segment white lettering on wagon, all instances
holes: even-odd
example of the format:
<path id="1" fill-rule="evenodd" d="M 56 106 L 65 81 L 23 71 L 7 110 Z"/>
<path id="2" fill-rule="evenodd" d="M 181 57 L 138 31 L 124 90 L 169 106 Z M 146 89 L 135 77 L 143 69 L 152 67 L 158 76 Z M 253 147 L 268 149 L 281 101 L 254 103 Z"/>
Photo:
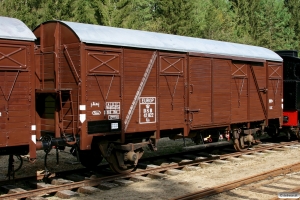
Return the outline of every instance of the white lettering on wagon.
<path id="1" fill-rule="evenodd" d="M 108 115 L 108 119 L 111 120 L 115 120 L 119 119 L 119 115 Z"/>
<path id="2" fill-rule="evenodd" d="M 110 115 L 114 117 L 110 117 L 108 118 L 109 120 L 116 119 L 118 118 L 119 120 L 120 110 L 120 102 L 106 102 L 105 113 L 103 114 L 106 114 L 110 116 Z"/>
<path id="3" fill-rule="evenodd" d="M 139 123 L 141 124 L 152 123 L 156 123 L 156 97 L 140 97 L 139 100 Z"/>
<path id="4" fill-rule="evenodd" d="M 101 115 L 101 111 L 99 110 L 94 110 L 93 112 L 92 110 L 92 115 Z"/>
<path id="5" fill-rule="evenodd" d="M 95 107 L 93 106 L 99 107 L 100 105 L 100 103 L 98 102 L 91 102 L 91 107 Z"/>

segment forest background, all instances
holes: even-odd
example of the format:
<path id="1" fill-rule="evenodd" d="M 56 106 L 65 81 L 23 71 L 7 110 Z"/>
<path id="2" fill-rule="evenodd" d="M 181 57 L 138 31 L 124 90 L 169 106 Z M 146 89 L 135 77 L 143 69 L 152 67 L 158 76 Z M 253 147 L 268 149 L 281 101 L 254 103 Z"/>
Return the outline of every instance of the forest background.
<path id="1" fill-rule="evenodd" d="M 33 29 L 41 23 L 50 20 L 60 20 L 94 24 L 166 33 L 233 42 L 262 46 L 274 50 L 293 49 L 300 50 L 300 0 L 190 0 L 0 0 L 0 16 L 5 16 L 17 18 L 24 22 L 29 27 Z"/>

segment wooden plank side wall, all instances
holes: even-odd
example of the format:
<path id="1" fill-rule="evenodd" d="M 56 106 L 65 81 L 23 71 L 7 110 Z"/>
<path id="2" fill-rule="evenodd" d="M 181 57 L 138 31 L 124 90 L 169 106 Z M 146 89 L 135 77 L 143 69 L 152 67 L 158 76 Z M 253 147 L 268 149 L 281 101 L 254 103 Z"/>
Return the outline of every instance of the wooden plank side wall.
<path id="1" fill-rule="evenodd" d="M 55 72 L 54 74 L 55 61 L 54 46 L 46 48 L 43 49 L 44 53 L 43 53 L 41 62 L 42 68 L 41 72 L 42 74 L 43 80 L 39 83 L 41 84 L 40 88 L 45 89 L 54 89 L 55 87 Z"/>
<path id="2" fill-rule="evenodd" d="M 123 84 L 124 84 L 123 93 L 123 119 L 125 119 L 129 112 L 130 107 L 132 104 L 143 77 L 153 55 L 154 51 L 143 50 L 129 49 L 124 49 L 124 62 L 123 69 L 124 73 L 123 75 L 124 79 Z M 143 122 L 143 111 L 145 105 L 141 105 L 138 101 L 131 118 L 126 132 L 155 131 L 157 128 L 152 118 L 150 123 L 139 124 L 141 119 Z M 157 78 L 156 80 L 157 72 L 157 61 L 155 61 L 152 68 L 145 86 L 140 96 L 141 97 L 156 97 L 156 90 Z M 157 117 L 157 113 L 155 109 L 154 117 Z M 156 110 L 157 108 L 157 101 L 156 103 Z M 151 109 L 154 109 L 153 105 Z"/>
<path id="3" fill-rule="evenodd" d="M 267 75 L 268 81 L 268 103 L 267 101 L 268 108 L 268 112 L 269 118 L 277 118 L 282 115 L 282 111 L 283 87 L 283 70 L 282 63 L 270 62 L 268 62 L 268 77 Z"/>
<path id="4" fill-rule="evenodd" d="M 86 102 L 87 106 L 86 110 L 87 114 L 87 121 L 93 121 L 113 119 L 121 119 L 121 78 L 122 70 L 121 66 L 122 60 L 122 55 L 118 49 L 114 50 L 115 49 L 96 48 L 90 49 L 87 46 L 86 55 L 86 63 L 87 69 L 85 69 L 87 73 L 86 84 Z M 110 105 L 114 102 L 115 110 L 112 109 L 106 110 L 106 102 Z"/>
<path id="5" fill-rule="evenodd" d="M 213 66 L 212 73 L 213 76 L 212 81 L 212 86 L 213 90 L 212 99 L 212 113 L 213 111 L 212 121 L 214 124 L 229 123 L 230 123 L 231 109 L 231 84 L 230 86 L 231 80 L 231 67 L 230 62 L 232 61 L 221 59 L 213 59 L 212 62 L 212 68 Z"/>
<path id="6" fill-rule="evenodd" d="M 249 101 L 250 107 L 250 111 L 249 115 L 250 117 L 250 121 L 256 121 L 265 119 L 265 115 L 264 115 L 262 103 L 265 107 L 266 105 L 266 94 L 262 92 L 258 92 L 255 83 L 253 75 L 251 73 L 250 78 L 250 89 L 249 93 L 250 97 L 250 103 Z M 267 83 L 266 76 L 266 67 L 262 65 L 260 65 L 253 63 L 249 64 L 253 67 L 254 75 L 257 81 L 258 87 L 260 89 L 266 88 L 266 81 Z M 262 100 L 263 102 L 260 101 L 259 95 L 261 95 Z"/>
<path id="7" fill-rule="evenodd" d="M 248 67 L 249 69 L 248 63 L 244 62 L 232 62 L 231 69 L 231 122 L 233 123 L 246 122 L 248 121 L 248 86 L 249 72 Z"/>
<path id="8" fill-rule="evenodd" d="M 159 82 L 159 104 L 160 126 L 160 130 L 179 128 L 184 128 L 184 124 L 185 102 L 184 97 L 185 93 L 184 84 L 185 86 L 185 81 L 184 77 L 186 72 L 185 65 L 186 67 L 185 60 L 185 55 L 176 55 L 169 54 L 160 56 L 159 61 L 160 65 Z"/>
<path id="9" fill-rule="evenodd" d="M 211 124 L 212 120 L 212 115 L 211 108 L 212 104 L 211 97 L 212 97 L 211 90 L 211 67 L 212 63 L 211 62 L 211 58 L 195 57 L 189 57 L 189 109 L 193 111 L 200 110 L 197 112 L 190 112 L 189 115 L 193 127 L 198 127 L 196 126 Z"/>
<path id="10" fill-rule="evenodd" d="M 4 91 L 0 93 L 0 104 L 2 105 L 0 109 L 1 115 L 1 136 L 2 134 L 6 135 L 4 140 L 0 142 L 2 146 L 9 145 L 15 146 L 13 145 L 28 144 L 28 137 L 24 137 L 29 135 L 31 126 L 31 110 L 33 106 L 31 102 L 30 90 L 30 81 L 29 72 L 20 72 L 19 76 L 17 71 L 0 71 L 1 89 Z M 18 76 L 18 77 L 14 86 L 14 81 L 17 75 Z M 9 100 L 6 104 L 6 99 L 8 100 L 9 97 Z M 23 137 L 20 136 L 22 133 Z"/>
<path id="11" fill-rule="evenodd" d="M 34 80 L 31 80 L 34 62 L 31 58 L 34 52 L 31 42 L 4 41 L 0 40 L 0 45 L 1 47 L 0 52 L 5 55 L 9 55 L 8 57 L 3 57 L 0 62 L 0 88 L 1 86 L 0 95 L 0 147 L 14 146 L 28 144 L 31 131 L 31 124 L 34 123 L 34 116 L 32 116 L 32 109 L 35 109 L 34 104 L 34 95 L 32 94 L 34 91 Z M 18 50 L 20 51 L 15 54 L 9 56 L 10 52 Z"/>

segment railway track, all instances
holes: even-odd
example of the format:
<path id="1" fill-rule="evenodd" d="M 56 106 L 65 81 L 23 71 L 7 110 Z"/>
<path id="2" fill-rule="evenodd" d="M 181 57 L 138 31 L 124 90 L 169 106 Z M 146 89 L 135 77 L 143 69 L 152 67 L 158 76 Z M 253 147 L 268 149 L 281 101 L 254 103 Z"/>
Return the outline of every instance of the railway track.
<path id="1" fill-rule="evenodd" d="M 294 145 L 299 145 L 298 141 L 288 142 L 279 144 L 261 145 L 256 148 L 242 152 L 236 152 L 222 155 L 218 155 L 209 157 L 205 157 L 197 155 L 192 155 L 188 152 L 182 157 L 168 158 L 174 162 L 170 164 L 166 161 L 160 166 L 152 163 L 148 164 L 141 163 L 136 171 L 129 174 L 104 176 L 105 177 L 100 177 L 96 174 L 90 177 L 86 177 L 79 175 L 61 175 L 61 177 L 54 177 L 50 179 L 52 181 L 47 184 L 40 182 L 31 183 L 32 188 L 26 190 L 8 185 L 1 187 L 7 189 L 7 194 L 1 195 L 0 199 L 17 199 L 22 198 L 42 196 L 46 194 L 55 194 L 59 197 L 70 196 L 78 194 L 76 191 L 84 193 L 91 193 L 99 190 L 99 188 L 103 189 L 107 189 L 115 187 L 118 185 L 128 185 L 136 181 L 142 181 L 146 179 L 163 179 L 170 175 L 174 175 L 182 173 L 185 171 L 198 170 L 210 163 L 230 162 L 226 160 L 238 159 L 238 157 L 249 156 L 249 154 L 259 154 L 266 151 L 275 150 L 282 151 Z M 293 170 L 296 170 L 297 167 L 293 167 Z M 35 187 L 36 189 L 31 189 Z M 177 162 L 173 161 L 177 160 Z"/>
<path id="2" fill-rule="evenodd" d="M 261 193 L 268 194 L 274 196 L 279 193 L 295 192 L 299 192 L 300 188 L 297 183 L 289 184 L 295 187 L 293 189 L 289 189 L 289 187 L 283 187 L 273 186 L 273 187 L 278 189 L 276 194 L 276 191 L 272 191 L 260 188 L 261 186 L 268 187 L 268 186 L 272 188 L 272 184 L 280 183 L 284 179 L 292 179 L 288 175 L 292 175 L 291 172 L 299 172 L 300 170 L 300 163 L 296 163 L 288 166 L 282 167 L 252 176 L 228 183 L 216 186 L 217 187 L 208 188 L 189 194 L 175 198 L 173 199 L 180 200 L 188 200 L 205 198 L 209 196 L 215 195 L 223 192 L 232 190 L 239 187 L 243 190 Z M 298 173 L 293 179 L 300 181 L 300 173 Z M 273 179 L 266 182 L 266 181 L 262 183 L 257 181 L 261 181 L 267 179 L 271 179 L 269 178 Z M 258 182 L 250 186 L 247 185 L 255 182 Z M 274 197 L 274 200 L 279 198 Z M 286 174 L 287 176 L 281 177 Z M 240 198 L 246 198 L 244 196 Z M 246 197 L 249 198 L 251 197 Z"/>

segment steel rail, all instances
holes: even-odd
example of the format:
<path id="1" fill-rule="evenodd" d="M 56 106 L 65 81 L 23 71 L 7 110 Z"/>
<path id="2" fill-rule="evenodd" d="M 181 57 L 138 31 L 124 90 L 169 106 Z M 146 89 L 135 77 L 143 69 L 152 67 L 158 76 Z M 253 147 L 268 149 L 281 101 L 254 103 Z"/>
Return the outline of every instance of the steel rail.
<path id="1" fill-rule="evenodd" d="M 214 187 L 198 191 L 199 192 L 192 193 L 182 196 L 171 199 L 174 200 L 188 200 L 206 198 L 204 197 L 215 195 L 219 193 L 220 193 L 234 189 L 243 185 L 245 185 L 271 177 L 273 177 L 284 174 L 288 174 L 288 173 L 300 171 L 300 163 L 295 163 L 297 164 L 294 164 L 282 167 L 265 172 L 255 175 L 227 183 Z"/>
<path id="2" fill-rule="evenodd" d="M 157 173 L 166 171 L 170 169 L 180 169 L 186 166 L 191 166 L 196 165 L 200 163 L 207 162 L 213 162 L 214 160 L 225 159 L 231 157 L 236 157 L 242 155 L 248 154 L 252 154 L 256 152 L 260 152 L 266 150 L 292 145 L 299 144 L 299 141 L 291 141 L 293 142 L 281 143 L 283 144 L 268 145 L 264 147 L 259 148 L 241 152 L 237 152 L 214 157 L 184 162 L 170 164 L 165 166 L 159 166 L 156 168 L 147 169 L 133 172 L 129 174 L 119 174 L 106 177 L 99 178 L 81 181 L 62 185 L 56 186 L 52 186 L 48 188 L 43 188 L 17 193 L 8 194 L 0 195 L 0 199 L 17 199 L 22 198 L 39 196 L 51 193 L 54 193 L 63 190 L 70 190 L 86 186 L 97 186 L 104 182 L 112 181 L 118 179 L 127 179 L 136 176 L 140 176 L 149 174 L 153 173 Z"/>
<path id="3" fill-rule="evenodd" d="M 242 155 L 248 154 L 252 154 L 256 152 L 260 152 L 266 150 L 281 148 L 285 146 L 289 146 L 293 145 L 300 144 L 299 141 L 292 141 L 290 142 L 283 142 L 279 144 L 271 145 L 267 145 L 264 147 L 260 147 L 255 149 L 251 149 L 246 151 L 240 152 L 236 152 L 228 154 L 221 155 L 220 158 L 221 159 L 226 159 L 230 157 L 236 157 Z"/>

